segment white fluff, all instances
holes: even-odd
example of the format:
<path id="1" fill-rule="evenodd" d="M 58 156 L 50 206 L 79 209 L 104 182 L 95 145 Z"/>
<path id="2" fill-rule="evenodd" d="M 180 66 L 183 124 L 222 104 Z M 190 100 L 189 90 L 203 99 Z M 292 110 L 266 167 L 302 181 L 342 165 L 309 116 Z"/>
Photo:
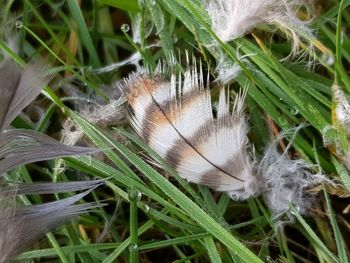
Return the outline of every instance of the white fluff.
<path id="1" fill-rule="evenodd" d="M 227 42 L 243 36 L 259 25 L 264 24 L 271 24 L 275 25 L 284 31 L 288 32 L 289 36 L 293 42 L 293 54 L 297 51 L 301 38 L 312 38 L 312 30 L 308 27 L 308 23 L 299 19 L 296 13 L 297 10 L 300 5 L 304 4 L 304 0 L 207 0 L 205 8 L 209 15 L 211 20 L 211 25 L 213 30 L 223 42 Z"/>
<path id="2" fill-rule="evenodd" d="M 327 181 L 326 177 L 320 172 L 317 165 L 311 164 L 302 159 L 290 159 L 287 155 L 288 147 L 284 153 L 280 153 L 277 149 L 278 145 L 278 141 L 282 139 L 287 134 L 284 133 L 266 148 L 263 158 L 259 161 L 255 162 L 254 171 L 254 176 L 250 178 L 251 180 L 246 181 L 245 187 L 244 191 L 232 191 L 228 193 L 233 200 L 244 200 L 253 196 L 262 196 L 274 219 L 281 220 L 282 216 L 287 215 L 288 219 L 293 219 L 293 215 L 290 211 L 290 205 L 295 206 L 300 214 L 308 214 L 316 199 L 317 192 L 310 192 L 311 188 Z"/>
<path id="3" fill-rule="evenodd" d="M 126 118 L 126 113 L 125 108 L 123 104 L 125 101 L 123 97 L 115 100 L 111 100 L 108 104 L 104 105 L 90 105 L 90 107 L 84 107 L 80 112 L 88 121 L 96 125 L 101 128 L 107 128 L 105 127 L 116 125 L 124 122 Z M 63 124 L 62 137 L 61 141 L 65 144 L 70 145 L 75 145 L 79 140 L 83 138 L 84 132 L 81 128 L 69 119 L 67 119 Z"/>
<path id="4" fill-rule="evenodd" d="M 326 180 L 324 176 L 320 173 L 314 173 L 318 168 L 317 166 L 308 163 L 302 159 L 291 159 L 287 157 L 285 153 L 279 154 L 274 143 L 267 150 L 257 169 L 257 184 L 261 187 L 260 191 L 267 205 L 275 217 L 279 216 L 286 213 L 290 216 L 289 209 L 290 204 L 291 204 L 298 209 L 300 214 L 308 214 L 315 200 L 316 194 L 307 191 L 312 187 L 318 185 Z"/>

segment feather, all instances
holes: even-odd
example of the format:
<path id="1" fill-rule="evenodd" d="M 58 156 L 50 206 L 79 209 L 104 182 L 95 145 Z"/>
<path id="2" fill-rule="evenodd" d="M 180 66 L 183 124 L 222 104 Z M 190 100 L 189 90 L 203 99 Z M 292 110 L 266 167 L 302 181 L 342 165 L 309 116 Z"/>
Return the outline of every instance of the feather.
<path id="1" fill-rule="evenodd" d="M 76 205 L 74 204 L 84 197 L 100 184 L 101 180 L 88 182 L 77 182 L 54 184 L 41 183 L 32 185 L 24 184 L 0 185 L 0 263 L 7 262 L 15 257 L 49 230 L 98 205 L 89 203 Z M 46 160 L 58 157 L 95 153 L 97 149 L 67 146 L 47 136 L 34 131 L 17 129 L 6 130 L 18 114 L 37 96 L 50 79 L 49 75 L 45 75 L 46 67 L 41 63 L 29 63 L 23 71 L 9 58 L 5 58 L 0 65 L 0 89 L 1 93 L 0 100 L 0 175 L 9 170 L 21 165 L 32 162 Z M 15 199 L 18 194 L 43 194 L 82 190 L 89 189 L 84 192 L 65 199 L 50 203 L 18 208 Z"/>
<path id="2" fill-rule="evenodd" d="M 60 157 L 64 157 L 78 155 L 90 154 L 98 152 L 99 150 L 94 148 L 76 147 L 65 145 L 43 134 L 29 130 L 15 129 L 13 130 L 8 130 L 3 132 L 1 141 L 0 142 L 0 175 L 5 172 L 18 166 L 33 162 L 47 160 Z"/>
<path id="3" fill-rule="evenodd" d="M 101 184 L 101 180 L 87 182 L 55 183 L 36 184 L 14 185 L 0 188 L 0 263 L 5 263 L 17 256 L 34 243 L 48 231 L 73 218 L 80 214 L 98 206 L 93 203 L 88 203 L 75 205 L 75 203 L 87 195 L 95 188 Z M 19 207 L 15 200 L 17 195 L 25 193 L 29 194 L 66 192 L 61 186 L 67 186 L 70 191 L 88 189 L 83 192 L 74 196 L 57 201 L 44 204 Z"/>
<path id="4" fill-rule="evenodd" d="M 82 181 L 72 182 L 50 183 L 39 182 L 33 183 L 9 183 L 1 188 L 2 195 L 8 195 L 15 190 L 16 195 L 40 194 L 44 194 L 63 193 L 74 191 L 79 191 L 91 188 L 95 188 L 101 184 L 102 184 L 104 180 L 94 180 L 90 181 Z"/>
<path id="5" fill-rule="evenodd" d="M 213 31 L 219 36 L 222 41 L 227 42 L 243 36 L 248 33 L 257 26 L 265 23 L 277 25 L 284 31 L 288 31 L 292 38 L 293 42 L 293 54 L 297 51 L 300 41 L 300 37 L 305 38 L 312 38 L 313 35 L 311 29 L 308 27 L 307 22 L 301 21 L 296 14 L 296 10 L 301 4 L 305 4 L 305 1 L 301 0 L 207 0 L 205 6 L 207 12 L 210 18 Z"/>
<path id="6" fill-rule="evenodd" d="M 170 82 L 159 75 L 155 76 L 144 73 L 135 73 L 130 76 L 121 87 L 127 96 L 132 125 L 140 137 L 172 165 L 178 172 L 180 176 L 192 182 L 208 186 L 218 191 L 242 191 L 252 180 L 252 165 L 250 157 L 246 151 L 248 141 L 246 136 L 248 128 L 243 111 L 243 104 L 244 96 L 237 96 L 232 113 L 230 113 L 225 90 L 221 88 L 216 119 L 213 114 L 209 87 L 204 87 L 202 74 L 197 73 L 196 66 L 187 70 L 184 75 L 177 78 L 173 73 Z"/>
<path id="7" fill-rule="evenodd" d="M 9 170 L 21 165 L 33 162 L 47 160 L 55 158 L 62 157 L 96 153 L 97 149 L 67 146 L 47 136 L 34 131 L 16 129 L 6 130 L 10 124 L 21 111 L 38 95 L 51 78 L 47 73 L 47 66 L 40 62 L 33 62 L 28 64 L 25 69 L 21 69 L 9 58 L 5 58 L 0 65 L 0 91 L 2 95 L 0 98 L 0 175 Z"/>
<path id="8" fill-rule="evenodd" d="M 0 79 L 1 83 L 0 88 L 1 92 L 0 101 L 0 132 L 6 129 L 20 112 L 26 107 L 39 95 L 41 91 L 50 80 L 52 76 L 44 73 L 47 71 L 47 66 L 39 62 L 30 63 L 22 70 L 15 62 L 8 58 L 3 61 L 0 65 Z"/>

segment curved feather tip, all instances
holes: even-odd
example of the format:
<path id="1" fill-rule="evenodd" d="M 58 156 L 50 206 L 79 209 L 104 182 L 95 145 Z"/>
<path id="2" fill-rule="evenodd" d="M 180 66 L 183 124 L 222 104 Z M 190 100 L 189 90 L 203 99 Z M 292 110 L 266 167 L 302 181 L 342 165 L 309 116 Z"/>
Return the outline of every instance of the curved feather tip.
<path id="1" fill-rule="evenodd" d="M 248 126 L 243 111 L 244 94 L 237 96 L 231 114 L 224 88 L 221 89 L 217 111 L 217 115 L 214 119 L 209 88 L 204 87 L 202 75 L 197 73 L 196 69 L 191 68 L 182 76 L 177 77 L 172 74 L 170 82 L 160 76 L 153 76 L 143 73 L 135 73 L 130 76 L 121 87 L 125 93 L 128 100 L 132 125 L 143 140 L 175 168 L 180 176 L 192 182 L 204 185 L 218 191 L 232 192 L 255 193 L 251 184 L 255 181 L 252 175 L 252 161 L 247 151 L 248 142 L 247 135 Z"/>

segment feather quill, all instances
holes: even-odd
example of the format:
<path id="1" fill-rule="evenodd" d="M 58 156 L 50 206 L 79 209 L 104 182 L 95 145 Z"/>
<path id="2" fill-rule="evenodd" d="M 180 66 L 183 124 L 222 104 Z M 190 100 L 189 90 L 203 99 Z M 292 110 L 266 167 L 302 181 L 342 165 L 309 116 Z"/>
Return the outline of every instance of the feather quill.
<path id="1" fill-rule="evenodd" d="M 184 75 L 177 77 L 173 74 L 170 81 L 160 76 L 154 76 L 144 73 L 135 73 L 130 76 L 121 87 L 126 94 L 131 115 L 131 123 L 140 137 L 170 163 L 178 172 L 180 176 L 192 182 L 208 186 L 218 191 L 233 192 L 250 192 L 246 189 L 251 189 L 253 180 L 251 159 L 246 150 L 248 141 L 247 136 L 248 126 L 243 113 L 243 94 L 237 97 L 231 114 L 230 109 L 224 89 L 221 88 L 216 119 L 213 114 L 209 87 L 204 87 L 202 75 L 197 73 L 196 66 L 187 70 Z"/>

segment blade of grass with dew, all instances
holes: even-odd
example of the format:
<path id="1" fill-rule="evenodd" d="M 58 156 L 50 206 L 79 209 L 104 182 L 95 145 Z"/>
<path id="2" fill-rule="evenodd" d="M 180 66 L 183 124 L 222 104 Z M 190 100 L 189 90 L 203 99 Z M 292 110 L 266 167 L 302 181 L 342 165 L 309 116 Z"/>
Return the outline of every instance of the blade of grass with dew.
<path id="1" fill-rule="evenodd" d="M 150 12 L 153 21 L 156 27 L 158 36 L 159 36 L 164 54 L 166 58 L 167 63 L 171 65 L 174 63 L 174 53 L 175 55 L 174 49 L 173 40 L 170 35 L 170 34 L 167 29 L 165 29 L 166 23 L 164 15 L 158 3 L 155 2 L 153 3 L 154 0 L 149 0 L 147 1 L 148 5 L 147 6 Z"/>
<path id="2" fill-rule="evenodd" d="M 100 67 L 101 65 L 97 52 L 94 45 L 93 44 L 89 31 L 85 22 L 84 17 L 79 6 L 77 1 L 75 0 L 67 0 L 68 5 L 73 18 L 74 18 L 77 23 L 78 29 L 79 34 L 83 44 L 86 48 L 89 53 L 90 57 L 90 62 L 93 67 Z"/>
<path id="3" fill-rule="evenodd" d="M 65 158 L 65 161 L 68 166 L 72 168 L 78 169 L 88 174 L 98 176 L 102 178 L 110 178 L 114 183 L 118 183 L 124 186 L 137 189 L 145 195 L 154 200 L 155 200 L 165 207 L 177 213 L 183 213 L 180 209 L 175 206 L 167 201 L 159 195 L 151 190 L 143 184 L 138 181 L 133 179 L 127 174 L 125 174 L 114 168 L 104 163 L 94 159 L 82 156 L 74 158 Z"/>
<path id="4" fill-rule="evenodd" d="M 335 215 L 332 208 L 330 199 L 326 191 L 325 187 L 323 187 L 323 190 L 327 206 L 328 211 L 328 215 L 332 226 L 335 239 L 338 252 L 339 263 L 347 263 L 348 261 L 347 252 L 343 238 L 336 220 Z"/>
<path id="5" fill-rule="evenodd" d="M 209 237 L 207 236 L 211 234 L 205 233 L 201 233 L 197 234 L 194 234 L 177 238 L 155 242 L 150 243 L 141 245 L 139 248 L 140 251 L 145 250 L 152 249 L 161 248 L 169 246 L 178 245 L 189 243 L 190 243 L 193 241 L 197 241 L 204 238 Z"/>
<path id="6" fill-rule="evenodd" d="M 303 218 L 299 213 L 295 207 L 291 206 L 291 209 L 293 213 L 296 217 L 299 222 L 316 246 L 322 250 L 325 256 L 326 256 L 330 259 L 328 260 L 334 260 L 335 262 L 339 262 L 339 260 L 325 245 L 319 238 L 318 236 L 312 229 L 309 225 Z"/>
<path id="7" fill-rule="evenodd" d="M 216 263 L 220 263 L 222 262 L 218 251 L 215 245 L 214 239 L 210 237 L 206 237 L 205 239 L 204 237 L 205 244 L 207 248 L 207 251 L 209 255 L 211 262 Z"/>
<path id="8" fill-rule="evenodd" d="M 343 165 L 333 156 L 331 158 L 332 162 L 336 169 L 336 170 L 339 175 L 341 180 L 348 191 L 350 192 L 350 177 L 349 173 Z"/>
<path id="9" fill-rule="evenodd" d="M 131 202 L 130 207 L 130 234 L 131 244 L 129 249 L 130 251 L 130 262 L 133 263 L 137 263 L 139 258 L 139 255 L 138 250 L 139 252 L 138 243 L 138 210 L 137 203 L 139 202 L 139 198 L 141 198 L 141 194 L 139 191 L 135 189 L 131 189 L 130 193 L 129 194 L 129 198 Z"/>
<path id="10" fill-rule="evenodd" d="M 131 12 L 139 12 L 140 10 L 139 2 L 136 0 L 127 0 L 129 1 L 121 0 L 97 0 L 99 3 L 111 6 Z"/>
<path id="11" fill-rule="evenodd" d="M 88 252 L 91 250 L 95 250 L 102 251 L 115 249 L 115 248 L 120 246 L 120 243 L 103 243 L 99 244 L 78 245 L 74 245 L 61 247 L 63 252 L 66 254 L 74 254 L 84 252 Z M 54 249 L 50 248 L 52 249 L 46 249 L 34 250 L 27 252 L 24 253 L 15 259 L 19 260 L 23 260 L 38 259 L 45 257 L 57 257 L 57 253 Z"/>
<path id="12" fill-rule="evenodd" d="M 349 3 L 348 2 L 347 4 L 345 0 L 342 0 L 340 3 L 337 20 L 336 41 L 336 59 L 335 63 L 336 71 L 335 80 L 336 84 L 340 84 L 340 77 L 346 88 L 349 93 L 350 91 L 350 78 L 344 67 L 342 63 L 342 35 L 343 37 L 342 30 L 342 13 L 345 8 Z"/>

